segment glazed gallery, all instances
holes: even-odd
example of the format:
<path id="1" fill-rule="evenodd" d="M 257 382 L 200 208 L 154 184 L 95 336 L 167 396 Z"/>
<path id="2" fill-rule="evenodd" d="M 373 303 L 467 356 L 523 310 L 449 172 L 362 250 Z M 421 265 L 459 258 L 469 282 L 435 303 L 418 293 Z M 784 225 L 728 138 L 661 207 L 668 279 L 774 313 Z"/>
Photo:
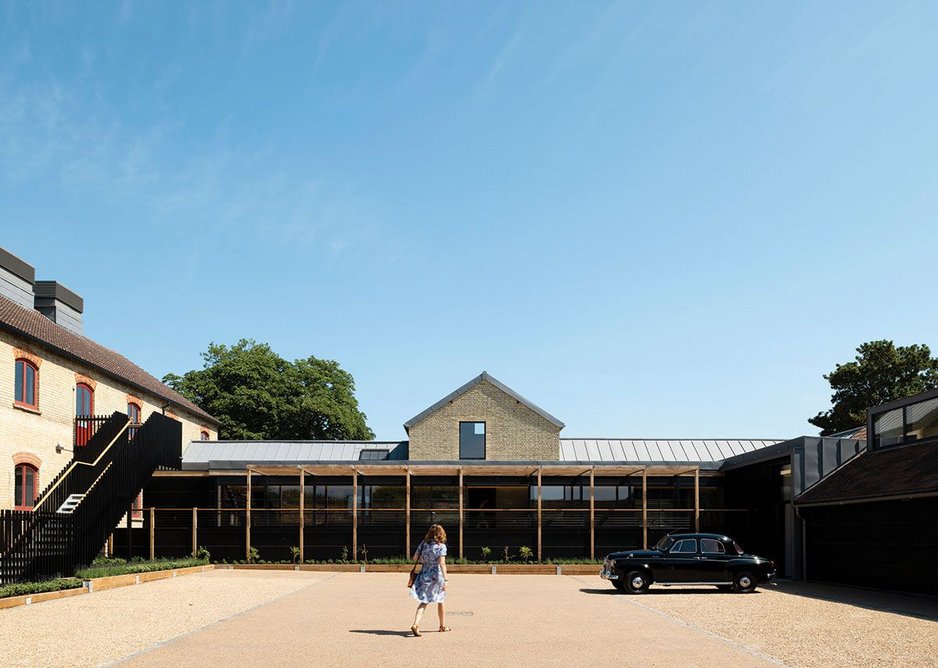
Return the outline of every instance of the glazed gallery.
<path id="1" fill-rule="evenodd" d="M 612 550 L 654 544 L 662 535 L 679 530 L 721 531 L 746 539 L 752 509 L 739 507 L 724 487 L 725 477 L 717 470 L 683 466 L 572 466 L 557 462 L 535 466 L 519 463 L 447 465 L 384 461 L 371 463 L 248 467 L 238 470 L 159 472 L 144 491 L 146 508 L 141 523 L 115 532 L 116 550 L 144 556 L 182 556 L 203 545 L 216 560 L 245 560 L 253 547 L 265 561 L 398 558 L 410 553 L 432 522 L 442 524 L 447 531 L 451 554 L 467 560 L 516 558 L 528 548 L 532 557 L 543 560 L 597 558 Z"/>

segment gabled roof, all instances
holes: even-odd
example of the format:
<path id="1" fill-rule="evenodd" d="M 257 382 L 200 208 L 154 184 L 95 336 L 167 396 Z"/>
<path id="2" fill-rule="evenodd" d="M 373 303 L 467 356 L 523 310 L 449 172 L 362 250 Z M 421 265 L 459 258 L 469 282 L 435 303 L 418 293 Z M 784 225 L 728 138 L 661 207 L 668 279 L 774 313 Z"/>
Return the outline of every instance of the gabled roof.
<path id="1" fill-rule="evenodd" d="M 176 406 L 213 425 L 219 425 L 218 420 L 120 354 L 105 347 L 52 321 L 37 311 L 20 305 L 0 295 L 0 330 L 19 336 L 63 357 L 76 361 L 128 385 L 165 400 L 172 406 Z"/>
<path id="2" fill-rule="evenodd" d="M 471 389 L 483 382 L 487 382 L 513 398 L 556 426 L 561 429 L 566 425 L 562 422 L 522 396 L 484 371 L 482 373 L 420 413 L 404 423 L 404 427 L 409 433 L 409 428 L 417 424 Z"/>

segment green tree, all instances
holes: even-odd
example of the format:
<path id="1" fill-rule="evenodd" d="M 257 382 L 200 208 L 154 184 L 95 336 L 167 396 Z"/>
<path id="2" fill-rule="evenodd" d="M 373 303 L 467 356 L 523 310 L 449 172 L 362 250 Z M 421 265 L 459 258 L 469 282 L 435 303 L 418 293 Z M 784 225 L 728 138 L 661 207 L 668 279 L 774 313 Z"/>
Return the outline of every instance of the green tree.
<path id="1" fill-rule="evenodd" d="M 858 347 L 855 361 L 836 365 L 835 369 L 823 377 L 829 382 L 833 392 L 831 399 L 832 408 L 826 412 L 819 413 L 807 421 L 823 430 L 820 435 L 826 435 L 850 429 L 866 422 L 866 408 L 929 390 L 938 388 L 938 358 L 932 358 L 928 345 L 895 346 L 892 341 L 881 340 L 864 343 Z"/>
<path id="2" fill-rule="evenodd" d="M 221 421 L 220 438 L 253 440 L 276 439 L 371 439 L 375 436 L 366 423 L 366 417 L 358 408 L 353 377 L 334 361 L 318 359 L 314 357 L 288 362 L 275 353 L 267 344 L 244 339 L 231 347 L 212 343 L 203 355 L 204 368 L 187 372 L 183 375 L 167 374 L 162 381 Z"/>

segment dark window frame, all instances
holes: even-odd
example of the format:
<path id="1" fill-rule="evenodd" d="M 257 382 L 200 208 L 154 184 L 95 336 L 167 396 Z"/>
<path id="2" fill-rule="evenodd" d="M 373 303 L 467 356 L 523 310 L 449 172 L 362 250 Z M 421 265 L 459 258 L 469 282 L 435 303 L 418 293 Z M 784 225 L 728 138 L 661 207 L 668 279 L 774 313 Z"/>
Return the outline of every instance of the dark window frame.
<path id="1" fill-rule="evenodd" d="M 35 410 L 39 410 L 39 367 L 26 358 L 18 358 L 15 360 L 14 379 L 14 405 Z M 33 403 L 27 402 L 27 369 L 31 369 L 33 373 Z M 19 384 L 16 381 L 16 374 L 22 364 L 22 370 Z M 21 399 L 16 399 L 17 393 L 20 394 Z"/>
<path id="2" fill-rule="evenodd" d="M 458 427 L 459 445 L 459 460 L 487 460 L 487 436 L 488 432 L 487 427 L 487 422 L 483 420 L 461 420 Z M 475 425 L 482 424 L 485 432 L 482 435 L 482 457 L 468 457 L 463 455 L 462 428 L 463 424 Z"/>

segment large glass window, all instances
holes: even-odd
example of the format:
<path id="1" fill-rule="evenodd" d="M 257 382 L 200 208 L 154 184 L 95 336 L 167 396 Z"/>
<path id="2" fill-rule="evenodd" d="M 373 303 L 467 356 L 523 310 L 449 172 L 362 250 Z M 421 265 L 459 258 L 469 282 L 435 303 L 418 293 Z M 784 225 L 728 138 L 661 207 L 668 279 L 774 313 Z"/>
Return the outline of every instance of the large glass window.
<path id="1" fill-rule="evenodd" d="M 485 459 L 486 455 L 486 422 L 459 422 L 459 455 L 460 459 Z"/>
<path id="2" fill-rule="evenodd" d="M 444 485 L 412 485 L 411 492 L 411 504 L 412 508 L 421 509 L 450 509 L 458 507 L 458 486 Z"/>
<path id="3" fill-rule="evenodd" d="M 14 500 L 15 508 L 21 510 L 32 509 L 34 505 L 37 492 L 38 472 L 35 467 L 27 464 L 20 464 L 15 467 L 15 483 L 14 487 L 15 495 Z"/>
<path id="4" fill-rule="evenodd" d="M 26 360 L 21 359 L 15 361 L 15 382 L 14 395 L 15 403 L 24 406 L 32 408 L 38 408 L 38 370 L 32 363 Z"/>
<path id="5" fill-rule="evenodd" d="M 403 509 L 406 505 L 406 488 L 402 485 L 395 486 L 389 485 L 363 485 L 359 487 L 359 508 L 388 509 Z"/>
<path id="6" fill-rule="evenodd" d="M 874 435 L 877 446 L 887 446 L 896 444 L 901 442 L 903 433 L 903 408 L 899 408 L 880 414 L 874 420 Z"/>
<path id="7" fill-rule="evenodd" d="M 905 441 L 914 441 L 938 436 L 938 397 L 905 407 L 906 414 L 905 419 L 906 423 L 905 436 Z"/>

